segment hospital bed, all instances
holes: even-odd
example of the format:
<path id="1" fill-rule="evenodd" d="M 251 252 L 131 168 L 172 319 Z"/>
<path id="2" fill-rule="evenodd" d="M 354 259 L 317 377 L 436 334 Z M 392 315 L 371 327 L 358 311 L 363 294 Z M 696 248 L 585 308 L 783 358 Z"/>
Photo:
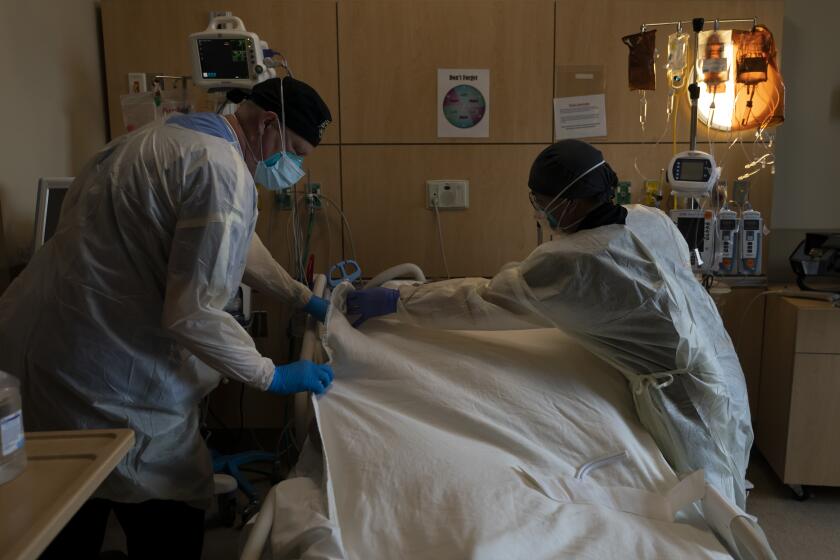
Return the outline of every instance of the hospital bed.
<path id="1" fill-rule="evenodd" d="M 321 361 L 331 357 L 337 373 L 334 385 L 325 397 L 296 396 L 296 436 L 303 449 L 293 475 L 271 489 L 247 538 L 241 558 L 561 558 L 704 558 L 775 559 L 758 521 L 728 502 L 697 473 L 679 480 L 638 420 L 624 376 L 553 328 L 511 332 L 429 331 L 388 318 L 368 322 L 361 331 L 352 328 L 339 310 L 347 285 L 336 289 L 327 328 L 311 322 L 304 339 L 301 357 Z M 325 278 L 317 278 L 315 293 L 325 293 Z"/>

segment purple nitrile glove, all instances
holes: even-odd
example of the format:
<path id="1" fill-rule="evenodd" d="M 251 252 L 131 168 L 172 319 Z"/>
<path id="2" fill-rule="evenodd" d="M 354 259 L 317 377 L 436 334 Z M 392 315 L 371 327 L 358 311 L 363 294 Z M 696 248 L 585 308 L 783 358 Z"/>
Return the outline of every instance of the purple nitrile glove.
<path id="1" fill-rule="evenodd" d="M 358 318 L 353 324 L 354 327 L 358 327 L 365 321 L 372 318 L 395 313 L 400 296 L 400 292 L 397 290 L 379 287 L 353 291 L 348 293 L 346 299 L 347 314 L 350 316 L 358 316 Z"/>

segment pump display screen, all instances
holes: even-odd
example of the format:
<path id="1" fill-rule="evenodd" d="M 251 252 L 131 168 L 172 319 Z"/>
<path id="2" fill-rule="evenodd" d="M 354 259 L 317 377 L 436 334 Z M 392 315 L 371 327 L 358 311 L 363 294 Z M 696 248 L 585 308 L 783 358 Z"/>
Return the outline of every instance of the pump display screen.
<path id="1" fill-rule="evenodd" d="M 759 220 L 744 220 L 744 229 L 747 230 L 758 230 L 760 226 L 759 225 Z"/>
<path id="2" fill-rule="evenodd" d="M 704 249 L 704 233 L 705 219 L 702 217 L 679 217 L 677 220 L 677 227 L 685 239 L 688 245 L 690 250 L 696 249 L 703 253 Z"/>
<path id="3" fill-rule="evenodd" d="M 248 59 L 251 48 L 251 39 L 214 38 L 212 39 L 198 39 L 197 44 L 202 77 L 210 79 L 250 79 Z"/>
<path id="4" fill-rule="evenodd" d="M 737 221 L 730 219 L 723 219 L 719 221 L 720 225 L 720 231 L 731 231 L 736 229 L 737 225 Z"/>
<path id="5" fill-rule="evenodd" d="M 684 181 L 691 181 L 704 182 L 704 176 L 705 160 L 696 160 L 684 159 L 680 161 L 680 172 L 679 180 Z"/>

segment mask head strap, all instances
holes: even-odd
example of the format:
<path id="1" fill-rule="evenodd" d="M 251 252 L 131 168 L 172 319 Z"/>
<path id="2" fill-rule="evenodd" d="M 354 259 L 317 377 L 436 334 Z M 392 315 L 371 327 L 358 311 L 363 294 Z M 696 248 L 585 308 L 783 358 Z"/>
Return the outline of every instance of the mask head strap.
<path id="1" fill-rule="evenodd" d="M 603 165 L 605 165 L 606 161 L 602 159 L 601 161 L 582 173 L 574 179 L 561 190 L 546 206 L 544 212 L 547 214 L 552 208 L 557 200 L 563 196 L 568 189 L 590 173 Z"/>

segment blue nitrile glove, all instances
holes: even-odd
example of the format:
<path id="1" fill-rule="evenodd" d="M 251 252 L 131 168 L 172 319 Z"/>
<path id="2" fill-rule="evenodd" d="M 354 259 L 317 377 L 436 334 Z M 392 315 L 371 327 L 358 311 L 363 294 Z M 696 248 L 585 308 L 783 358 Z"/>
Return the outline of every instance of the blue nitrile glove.
<path id="1" fill-rule="evenodd" d="M 326 317 L 329 307 L 329 301 L 327 300 L 313 295 L 303 309 L 310 315 L 319 321 L 323 323 L 326 321 Z"/>
<path id="2" fill-rule="evenodd" d="M 365 289 L 348 292 L 346 300 L 347 314 L 351 316 L 360 316 L 352 325 L 356 328 L 368 319 L 380 316 L 391 314 L 396 312 L 400 294 L 398 290 L 379 287 L 374 288 Z"/>
<path id="3" fill-rule="evenodd" d="M 284 395 L 307 391 L 311 391 L 319 395 L 323 393 L 333 380 L 333 372 L 330 366 L 326 364 L 316 364 L 306 359 L 281 366 L 276 366 L 273 378 L 267 392 Z"/>

